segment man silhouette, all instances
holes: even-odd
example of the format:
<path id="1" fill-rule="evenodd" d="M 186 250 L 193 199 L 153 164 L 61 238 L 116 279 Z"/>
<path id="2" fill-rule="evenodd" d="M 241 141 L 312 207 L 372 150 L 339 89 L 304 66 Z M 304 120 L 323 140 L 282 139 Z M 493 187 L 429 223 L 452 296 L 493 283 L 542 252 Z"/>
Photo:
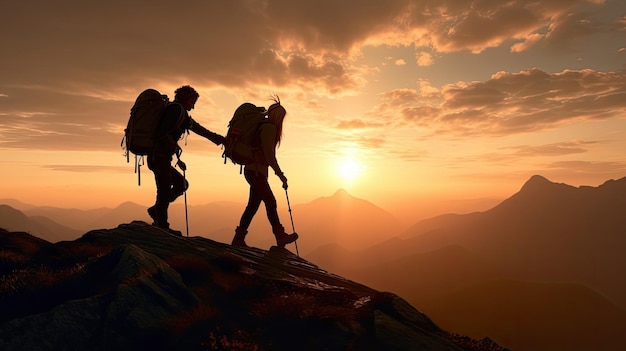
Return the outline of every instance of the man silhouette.
<path id="1" fill-rule="evenodd" d="M 192 119 L 188 112 L 194 108 L 199 96 L 196 90 L 188 84 L 176 89 L 174 101 L 167 106 L 158 129 L 155 148 L 152 154 L 147 157 L 148 168 L 154 172 L 156 187 L 156 200 L 154 205 L 147 210 L 155 225 L 174 235 L 182 236 L 182 232 L 170 228 L 168 220 L 168 204 L 174 201 L 187 190 L 189 185 L 184 176 L 172 166 L 173 155 L 177 156 L 176 164 L 185 172 L 186 164 L 179 158 L 182 151 L 177 142 L 186 130 L 190 130 L 206 138 L 217 145 L 222 144 L 224 140 L 223 136 L 208 130 Z"/>

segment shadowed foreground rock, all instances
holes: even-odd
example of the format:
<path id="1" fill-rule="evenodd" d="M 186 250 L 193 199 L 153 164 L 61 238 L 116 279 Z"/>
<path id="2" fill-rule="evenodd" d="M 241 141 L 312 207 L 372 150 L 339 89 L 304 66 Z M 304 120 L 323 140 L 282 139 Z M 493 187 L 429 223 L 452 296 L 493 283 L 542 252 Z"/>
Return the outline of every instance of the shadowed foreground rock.
<path id="1" fill-rule="evenodd" d="M 381 292 L 324 271 L 286 250 L 274 247 L 269 251 L 252 248 L 237 248 L 200 237 L 180 238 L 172 236 L 143 222 L 134 222 L 109 230 L 94 230 L 75 241 L 52 244 L 24 233 L 0 232 L 0 350 L 7 350 L 360 350 L 504 350 L 487 338 L 479 341 L 442 331 L 425 315 L 394 294 Z"/>

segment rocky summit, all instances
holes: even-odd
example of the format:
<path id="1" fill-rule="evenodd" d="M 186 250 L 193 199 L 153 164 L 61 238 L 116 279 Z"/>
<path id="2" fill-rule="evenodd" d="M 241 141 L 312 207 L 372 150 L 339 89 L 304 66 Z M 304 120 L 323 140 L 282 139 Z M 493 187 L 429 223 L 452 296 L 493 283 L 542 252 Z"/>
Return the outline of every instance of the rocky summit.
<path id="1" fill-rule="evenodd" d="M 393 293 L 381 292 L 325 271 L 285 249 L 273 247 L 268 251 L 254 248 L 239 248 L 200 237 L 176 237 L 143 222 L 136 221 L 113 229 L 92 230 L 75 241 L 63 241 L 54 244 L 22 232 L 0 232 L 0 350 L 350 350 L 490 350 L 505 350 L 488 338 L 477 340 L 443 330 L 425 315 Z"/>

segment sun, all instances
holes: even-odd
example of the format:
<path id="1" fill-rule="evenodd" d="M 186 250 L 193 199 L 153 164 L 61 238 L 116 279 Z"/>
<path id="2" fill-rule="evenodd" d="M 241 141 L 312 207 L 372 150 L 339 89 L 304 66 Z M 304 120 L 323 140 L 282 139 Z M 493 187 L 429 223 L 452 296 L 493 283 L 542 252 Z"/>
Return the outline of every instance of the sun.
<path id="1" fill-rule="evenodd" d="M 338 168 L 339 175 L 344 181 L 350 183 L 354 181 L 363 171 L 363 167 L 353 159 L 349 158 L 344 160 L 339 163 L 339 170 Z"/>

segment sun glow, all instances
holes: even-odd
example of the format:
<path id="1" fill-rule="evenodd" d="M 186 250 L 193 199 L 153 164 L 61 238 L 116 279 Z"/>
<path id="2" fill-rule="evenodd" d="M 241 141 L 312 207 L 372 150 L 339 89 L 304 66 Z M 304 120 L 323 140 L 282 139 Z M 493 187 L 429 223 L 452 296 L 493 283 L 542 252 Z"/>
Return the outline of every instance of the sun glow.
<path id="1" fill-rule="evenodd" d="M 344 160 L 339 163 L 339 169 L 338 169 L 340 177 L 346 182 L 350 183 L 354 181 L 358 176 L 360 176 L 364 168 L 352 158 L 349 158 Z"/>

